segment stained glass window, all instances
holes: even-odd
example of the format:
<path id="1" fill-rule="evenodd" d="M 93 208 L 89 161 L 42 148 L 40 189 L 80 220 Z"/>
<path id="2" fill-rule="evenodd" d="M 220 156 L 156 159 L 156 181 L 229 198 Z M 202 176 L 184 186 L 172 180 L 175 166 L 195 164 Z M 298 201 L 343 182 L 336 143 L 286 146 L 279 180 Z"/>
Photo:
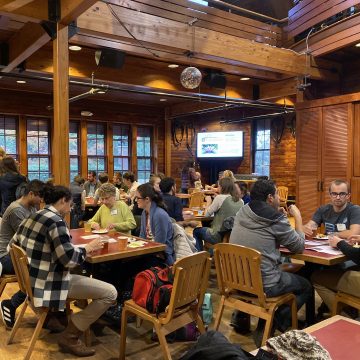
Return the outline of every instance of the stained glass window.
<path id="1" fill-rule="evenodd" d="M 35 179 L 39 179 L 45 181 L 49 179 L 50 175 L 50 145 L 49 124 L 48 120 L 44 119 L 27 119 L 27 143 L 28 165 L 28 178 L 31 180 Z"/>
<path id="2" fill-rule="evenodd" d="M 0 115 L 0 146 L 5 150 L 7 155 L 17 158 L 17 118 L 15 117 L 4 115 Z"/>
<path id="3" fill-rule="evenodd" d="M 79 123 L 75 121 L 70 121 L 69 126 L 69 145 L 70 167 L 70 182 L 73 181 L 74 177 L 80 174 L 80 148 L 79 127 Z"/>
<path id="4" fill-rule="evenodd" d="M 150 175 L 152 171 L 152 150 L 151 139 L 152 131 L 151 127 L 138 127 L 137 132 L 137 167 L 138 171 L 137 175 L 138 181 L 141 184 L 148 182 Z"/>
<path id="5" fill-rule="evenodd" d="M 261 175 L 270 176 L 270 129 L 271 119 L 266 119 L 264 120 L 259 120 L 256 122 L 255 141 L 254 166 L 254 173 Z"/>
<path id="6" fill-rule="evenodd" d="M 88 165 L 88 171 L 94 171 L 98 173 L 106 171 L 106 154 L 105 131 L 105 125 L 101 123 L 88 123 L 87 128 L 87 143 Z"/>
<path id="7" fill-rule="evenodd" d="M 130 160 L 130 150 L 129 133 L 130 129 L 129 126 L 125 125 L 113 124 L 113 148 L 114 172 L 124 172 L 129 170 Z"/>

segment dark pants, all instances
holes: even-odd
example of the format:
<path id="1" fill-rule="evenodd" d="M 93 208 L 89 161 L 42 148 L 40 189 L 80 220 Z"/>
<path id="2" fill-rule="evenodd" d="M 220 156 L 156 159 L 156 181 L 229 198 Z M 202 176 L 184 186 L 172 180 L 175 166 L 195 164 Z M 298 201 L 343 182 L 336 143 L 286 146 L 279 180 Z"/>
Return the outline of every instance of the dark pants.
<path id="1" fill-rule="evenodd" d="M 197 227 L 199 228 L 195 228 L 193 232 L 193 237 L 195 238 L 196 242 L 195 247 L 196 247 L 198 251 L 203 251 L 203 241 L 207 242 L 211 244 L 215 244 L 219 242 L 218 241 L 214 239 L 214 238 L 208 230 L 210 229 L 207 227 Z"/>
<path id="2" fill-rule="evenodd" d="M 3 271 L 2 269 L 3 274 L 15 274 L 15 271 L 9 254 L 8 254 L 1 258 L 0 257 L 0 261 L 3 267 Z M 20 291 L 19 291 L 13 295 L 11 299 L 11 304 L 16 308 L 20 306 L 25 300 L 27 295 Z"/>
<path id="3" fill-rule="evenodd" d="M 264 288 L 265 294 L 269 297 L 273 297 L 281 295 L 287 293 L 293 293 L 296 297 L 297 309 L 300 309 L 302 305 L 308 302 L 312 297 L 313 292 L 313 288 L 310 282 L 305 278 L 299 275 L 291 273 L 282 272 L 279 282 L 274 286 L 270 288 Z M 276 324 L 280 331 L 284 332 L 291 324 L 291 308 L 287 305 L 283 305 L 278 308 L 275 314 L 275 320 Z"/>

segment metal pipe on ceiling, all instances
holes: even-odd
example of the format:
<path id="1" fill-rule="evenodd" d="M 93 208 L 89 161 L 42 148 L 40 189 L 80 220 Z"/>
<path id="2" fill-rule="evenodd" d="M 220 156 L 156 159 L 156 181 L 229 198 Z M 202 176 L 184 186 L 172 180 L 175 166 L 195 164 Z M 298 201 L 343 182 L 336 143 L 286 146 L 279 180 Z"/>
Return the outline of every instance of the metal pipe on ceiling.
<path id="1" fill-rule="evenodd" d="M 175 93 L 153 90 L 143 86 L 123 84 L 119 86 L 115 86 L 106 84 L 91 83 L 70 79 L 69 84 L 94 88 L 101 89 L 109 91 L 110 90 L 147 95 L 152 95 L 156 96 L 174 98 L 212 103 L 236 105 L 240 105 L 249 107 L 279 110 L 285 108 L 281 105 L 262 101 L 252 100 L 247 100 L 235 98 L 225 98 L 224 96 L 207 94 L 179 92 Z M 54 78 L 42 76 L 11 73 L 0 73 L 0 76 L 6 77 L 21 78 L 27 80 L 34 80 L 52 82 Z"/>
<path id="2" fill-rule="evenodd" d="M 274 117 L 287 114 L 295 113 L 295 110 L 288 110 L 288 107 L 285 111 L 281 112 L 266 114 L 258 115 L 254 116 L 244 117 L 240 119 L 226 120 L 222 120 L 221 119 L 220 124 L 226 124 L 242 122 L 250 121 L 255 120 L 265 119 L 270 117 Z"/>

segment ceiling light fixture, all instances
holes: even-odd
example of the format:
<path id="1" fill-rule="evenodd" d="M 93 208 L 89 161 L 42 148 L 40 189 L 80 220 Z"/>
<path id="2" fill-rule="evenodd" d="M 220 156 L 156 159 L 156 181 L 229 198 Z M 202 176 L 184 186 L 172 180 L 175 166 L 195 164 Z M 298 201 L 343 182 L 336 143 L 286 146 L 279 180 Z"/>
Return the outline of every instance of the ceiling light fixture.
<path id="1" fill-rule="evenodd" d="M 88 117 L 94 116 L 92 115 L 94 114 L 90 111 L 87 111 L 83 110 L 82 112 L 81 110 L 81 116 Z"/>
<path id="2" fill-rule="evenodd" d="M 169 64 L 168 67 L 172 69 L 177 68 L 180 66 L 177 64 Z"/>
<path id="3" fill-rule="evenodd" d="M 160 102 L 166 102 L 168 100 L 164 98 L 162 98 L 161 97 Z"/>
<path id="4" fill-rule="evenodd" d="M 240 80 L 242 81 L 246 81 L 251 79 L 248 77 L 241 77 Z"/>
<path id="5" fill-rule="evenodd" d="M 75 51 L 79 51 L 83 48 L 77 45 L 70 45 L 69 48 L 69 50 Z"/>
<path id="6" fill-rule="evenodd" d="M 24 80 L 17 80 L 16 82 L 19 84 L 24 84 L 27 82 Z"/>

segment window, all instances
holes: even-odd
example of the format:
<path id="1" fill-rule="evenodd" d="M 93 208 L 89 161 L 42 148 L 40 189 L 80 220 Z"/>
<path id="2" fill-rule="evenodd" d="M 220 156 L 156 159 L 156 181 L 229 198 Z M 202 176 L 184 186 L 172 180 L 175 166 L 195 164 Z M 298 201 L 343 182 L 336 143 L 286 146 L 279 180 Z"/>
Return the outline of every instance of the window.
<path id="1" fill-rule="evenodd" d="M 29 180 L 38 179 L 45 181 L 50 178 L 50 155 L 49 132 L 49 124 L 48 120 L 27 119 L 27 143 L 28 165 L 28 176 Z"/>
<path id="2" fill-rule="evenodd" d="M 151 127 L 138 127 L 137 132 L 137 167 L 138 171 L 137 175 L 138 181 L 141 184 L 148 182 L 150 175 L 152 171 L 152 159 L 151 136 Z"/>
<path id="3" fill-rule="evenodd" d="M 189 0 L 191 1 L 198 4 L 206 6 L 208 6 L 208 1 L 200 0 Z"/>
<path id="4" fill-rule="evenodd" d="M 0 115 L 0 146 L 5 150 L 7 155 L 17 158 L 17 137 L 16 139 L 17 131 L 17 119 L 18 118 L 4 115 Z"/>
<path id="5" fill-rule="evenodd" d="M 74 177 L 80 174 L 80 154 L 79 147 L 80 149 L 79 128 L 79 123 L 74 121 L 70 121 L 69 126 L 69 145 L 70 167 L 70 182 L 73 181 Z"/>
<path id="6" fill-rule="evenodd" d="M 87 126 L 87 142 L 88 164 L 88 171 L 95 171 L 96 173 L 105 172 L 106 168 L 106 158 L 105 153 L 106 155 L 105 147 L 106 149 L 105 140 L 105 125 L 96 123 L 89 123 Z"/>
<path id="7" fill-rule="evenodd" d="M 114 172 L 124 172 L 129 170 L 130 159 L 129 152 L 130 154 L 129 133 L 129 127 L 125 125 L 118 125 L 114 124 L 113 127 L 113 146 Z"/>
<path id="8" fill-rule="evenodd" d="M 256 123 L 255 140 L 254 167 L 254 173 L 261 175 L 270 176 L 270 126 L 271 120 L 267 119 L 265 120 L 258 120 Z"/>

